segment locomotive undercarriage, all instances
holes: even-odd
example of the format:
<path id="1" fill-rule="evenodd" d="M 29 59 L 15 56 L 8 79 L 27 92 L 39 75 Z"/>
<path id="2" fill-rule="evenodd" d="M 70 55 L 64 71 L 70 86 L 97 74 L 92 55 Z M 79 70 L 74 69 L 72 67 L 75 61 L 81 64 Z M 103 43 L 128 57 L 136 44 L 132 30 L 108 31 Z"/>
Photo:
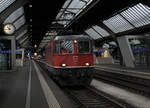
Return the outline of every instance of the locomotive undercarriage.
<path id="1" fill-rule="evenodd" d="M 93 68 L 89 68 L 91 67 L 87 68 L 60 68 L 54 69 L 54 71 L 52 73 L 52 78 L 56 80 L 61 86 L 87 86 L 91 83 L 93 76 Z"/>

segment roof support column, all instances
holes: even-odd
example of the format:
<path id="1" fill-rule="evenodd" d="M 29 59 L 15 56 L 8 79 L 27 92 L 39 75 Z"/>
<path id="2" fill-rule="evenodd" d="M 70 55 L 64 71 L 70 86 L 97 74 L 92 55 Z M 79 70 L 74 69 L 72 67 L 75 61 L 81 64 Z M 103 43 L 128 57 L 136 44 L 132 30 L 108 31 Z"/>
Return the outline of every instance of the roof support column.
<path id="1" fill-rule="evenodd" d="M 122 60 L 126 58 L 123 58 L 122 54 L 123 55 L 121 52 L 121 48 L 117 40 L 117 38 L 114 32 L 104 24 L 101 22 L 99 26 L 106 30 L 109 34 L 110 32 L 110 34 L 118 46 L 120 54 L 120 65 L 124 65 L 123 64 L 124 61 Z"/>
<path id="2" fill-rule="evenodd" d="M 16 43 L 15 36 L 1 36 L 0 39 L 2 39 L 6 40 L 4 39 L 12 41 L 11 42 L 11 53 L 10 51 L 11 55 L 11 68 L 14 69 L 15 69 L 16 64 L 15 66 L 16 62 Z"/>

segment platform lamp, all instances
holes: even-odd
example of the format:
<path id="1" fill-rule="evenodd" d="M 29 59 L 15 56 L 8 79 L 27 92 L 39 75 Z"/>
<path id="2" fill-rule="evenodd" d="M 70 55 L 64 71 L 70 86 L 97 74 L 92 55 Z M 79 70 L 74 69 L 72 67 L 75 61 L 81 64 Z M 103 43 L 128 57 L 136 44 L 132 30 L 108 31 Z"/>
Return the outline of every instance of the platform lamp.
<path id="1" fill-rule="evenodd" d="M 37 45 L 35 43 L 34 48 L 37 48 Z"/>

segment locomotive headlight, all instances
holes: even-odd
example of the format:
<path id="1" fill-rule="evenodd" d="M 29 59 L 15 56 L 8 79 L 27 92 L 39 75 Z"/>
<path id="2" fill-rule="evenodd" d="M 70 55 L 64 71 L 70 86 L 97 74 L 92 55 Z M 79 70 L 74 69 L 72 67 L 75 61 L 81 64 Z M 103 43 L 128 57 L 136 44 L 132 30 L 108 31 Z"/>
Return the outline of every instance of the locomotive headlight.
<path id="1" fill-rule="evenodd" d="M 91 65 L 89 63 L 85 63 L 86 67 L 87 66 Z"/>
<path id="2" fill-rule="evenodd" d="M 77 42 L 77 40 L 74 40 L 75 45 Z"/>
<path id="3" fill-rule="evenodd" d="M 62 67 L 66 67 L 66 64 L 62 64 Z"/>

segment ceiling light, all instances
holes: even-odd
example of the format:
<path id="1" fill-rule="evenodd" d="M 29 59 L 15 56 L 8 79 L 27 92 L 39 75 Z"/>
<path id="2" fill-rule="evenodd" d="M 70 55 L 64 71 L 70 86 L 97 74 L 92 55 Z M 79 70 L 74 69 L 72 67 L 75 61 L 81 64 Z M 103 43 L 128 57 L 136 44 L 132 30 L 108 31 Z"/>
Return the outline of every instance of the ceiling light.
<path id="1" fill-rule="evenodd" d="M 32 8 L 32 5 L 30 3 L 29 7 Z"/>

